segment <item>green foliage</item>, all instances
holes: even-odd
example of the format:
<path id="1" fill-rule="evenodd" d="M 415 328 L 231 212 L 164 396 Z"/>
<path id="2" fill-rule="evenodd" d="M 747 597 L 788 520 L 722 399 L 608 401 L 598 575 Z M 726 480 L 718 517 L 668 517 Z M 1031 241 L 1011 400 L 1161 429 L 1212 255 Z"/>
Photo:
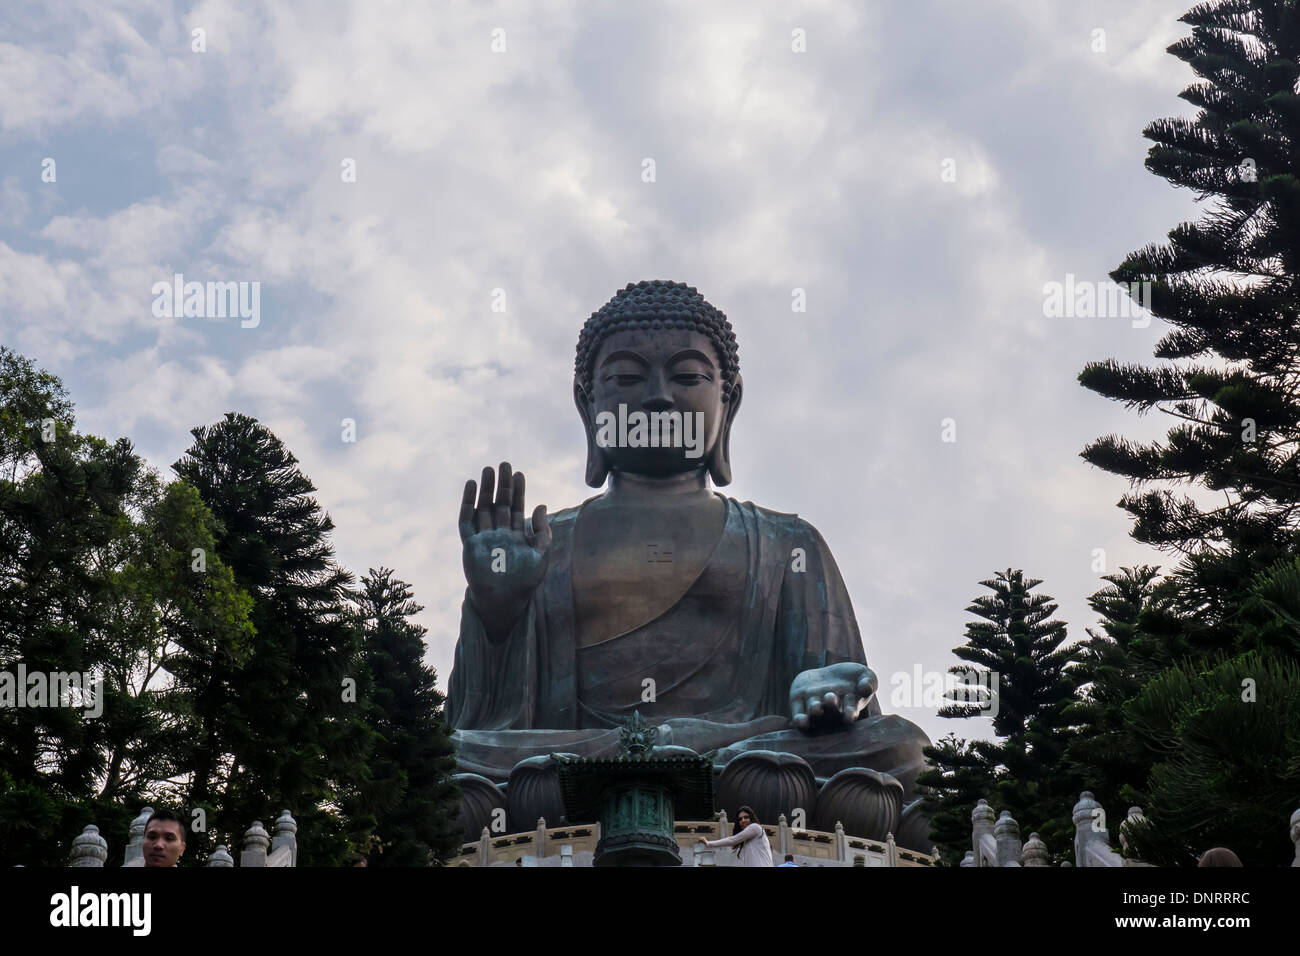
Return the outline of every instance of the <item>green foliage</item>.
<path id="1" fill-rule="evenodd" d="M 982 796 L 998 811 L 1009 810 L 1020 825 L 1036 831 L 1057 852 L 1069 845 L 1073 830 L 1069 820 L 1077 779 L 1063 767 L 1063 754 L 1071 733 L 1067 708 L 1074 702 L 1078 681 L 1071 659 L 1072 648 L 1065 647 L 1066 623 L 1052 618 L 1058 607 L 1049 596 L 1031 593 L 1042 581 L 1025 578 L 1022 571 L 1010 569 L 980 583 L 994 593 L 977 597 L 966 610 L 981 619 L 966 625 L 966 643 L 952 652 L 971 666 L 950 668 L 966 682 L 946 696 L 957 702 L 940 709 L 939 716 L 960 718 L 987 714 L 985 688 L 996 690 L 997 709 L 991 723 L 999 741 L 957 741 L 953 735 L 925 751 L 934 766 L 917 779 L 927 790 L 926 804 L 932 819 L 931 839 L 939 846 L 945 862 L 958 863 L 970 843 L 972 809 Z"/>
<path id="2" fill-rule="evenodd" d="M 202 654 L 220 653 L 238 658 L 250 635 L 249 600 L 214 554 L 214 521 L 193 489 L 179 482 L 164 486 L 123 440 L 113 444 L 75 432 L 72 408 L 58 379 L 0 346 L 0 668 L 14 674 L 20 662 L 29 672 L 74 672 L 103 679 L 102 714 L 90 717 L 82 707 L 4 708 L 0 715 L 0 858 L 33 865 L 61 862 L 53 850 L 93 820 L 107 835 L 119 816 L 128 822 L 146 801 L 164 802 L 176 792 L 175 778 L 187 769 L 191 745 L 184 689 L 174 675 L 201 665 Z M 190 572 L 190 551 L 197 546 L 213 554 L 203 574 Z"/>
<path id="3" fill-rule="evenodd" d="M 1174 419 L 1164 440 L 1142 444 L 1112 435 L 1095 440 L 1081 454 L 1089 463 L 1130 479 L 1131 489 L 1119 502 L 1134 518 L 1133 537 L 1181 557 L 1172 574 L 1157 583 L 1140 574 L 1116 581 L 1103 614 L 1117 613 L 1121 627 L 1089 642 L 1082 664 L 1090 688 L 1072 714 L 1081 724 L 1066 761 L 1107 804 L 1141 803 L 1151 825 L 1134 834 L 1135 854 L 1153 863 L 1188 864 L 1211 845 L 1227 845 L 1249 864 L 1275 862 L 1290 849 L 1281 837 L 1296 794 L 1294 774 L 1300 747 L 1295 731 L 1297 622 L 1300 618 L 1300 300 L 1300 95 L 1300 21 L 1295 0 L 1228 0 L 1197 5 L 1183 17 L 1193 34 L 1170 47 L 1199 77 L 1181 96 L 1199 109 L 1196 117 L 1157 120 L 1148 126 L 1148 169 L 1206 203 L 1201 219 L 1172 228 L 1167 243 L 1135 251 L 1110 275 L 1117 283 L 1150 282 L 1152 312 L 1170 325 L 1154 351 L 1160 366 L 1126 365 L 1110 360 L 1088 364 L 1078 378 L 1083 385 L 1142 413 L 1155 410 Z M 1257 703 L 1243 702 L 1241 680 L 1257 680 Z M 1194 496 L 1176 491 L 1181 486 L 1214 493 Z"/>
<path id="4" fill-rule="evenodd" d="M 316 488 L 298 468 L 296 459 L 270 431 L 249 416 L 229 413 L 218 424 L 193 429 L 194 443 L 173 468 L 195 488 L 220 525 L 215 552 L 232 570 L 235 582 L 253 598 L 250 618 L 256 631 L 246 658 L 214 656 L 192 671 L 192 712 L 197 739 L 187 805 L 207 807 L 214 832 L 232 838 L 254 818 L 273 818 L 281 808 L 291 808 L 299 824 L 300 860 L 305 866 L 340 863 L 349 847 L 363 840 L 370 820 L 361 815 L 351 789 L 365 779 L 374 736 L 365 723 L 362 698 L 347 700 L 345 680 L 367 682 L 359 635 L 346 606 L 351 575 L 335 564 L 329 537 L 334 525 L 312 496 Z"/>
<path id="5" fill-rule="evenodd" d="M 1284 554 L 1293 543 L 1300 496 L 1300 395 L 1297 390 L 1300 303 L 1295 282 L 1300 258 L 1300 121 L 1300 100 L 1295 91 L 1300 74 L 1300 40 L 1293 1 L 1261 0 L 1250 3 L 1199 4 L 1182 19 L 1193 26 L 1193 35 L 1169 48 L 1202 78 L 1182 94 L 1201 109 L 1195 118 L 1155 120 L 1144 132 L 1152 142 L 1146 168 L 1210 202 L 1201 220 L 1171 229 L 1168 244 L 1135 251 L 1111 275 L 1117 283 L 1151 282 L 1151 311 L 1173 327 L 1155 348 L 1157 357 L 1172 363 L 1153 367 L 1125 365 L 1109 360 L 1089 364 L 1080 375 L 1081 384 L 1140 411 L 1158 410 L 1175 418 L 1165 441 L 1138 445 L 1113 434 L 1094 441 L 1081 453 L 1090 463 L 1129 478 L 1136 488 L 1120 502 L 1135 517 L 1135 538 L 1189 556 L 1234 549 L 1255 556 L 1254 572 Z M 1184 570 L 1211 594 L 1210 623 L 1216 625 L 1238 596 L 1227 581 L 1212 582 L 1195 567 Z M 1190 482 L 1225 495 L 1214 507 L 1151 485 Z"/>
<path id="6" fill-rule="evenodd" d="M 0 861 L 30 865 L 63 864 L 72 837 L 93 821 L 110 841 L 110 865 L 119 865 L 129 823 L 144 804 L 206 810 L 209 830 L 189 838 L 185 862 L 201 863 L 217 841 L 235 847 L 246 826 L 289 807 L 298 821 L 302 865 L 330 864 L 378 839 L 377 864 L 423 864 L 447 855 L 456 840 L 452 747 L 433 673 L 422 664 L 423 630 L 406 619 L 420 609 L 387 570 L 364 582 L 369 619 L 359 620 L 351 604 L 350 576 L 334 563 L 328 537 L 333 525 L 311 496 L 314 488 L 276 437 L 252 419 L 233 414 L 213 427 L 194 430 L 195 444 L 175 467 L 181 478 L 166 484 L 136 456 L 125 439 L 112 444 L 76 432 L 72 406 L 59 380 L 0 346 L 0 668 L 103 675 L 103 713 L 95 718 L 74 707 L 0 708 Z"/>
<path id="7" fill-rule="evenodd" d="M 1158 568 L 1139 565 L 1102 578 L 1109 583 L 1089 598 L 1090 607 L 1101 616 L 1100 630 L 1087 629 L 1088 638 L 1070 649 L 1078 662 L 1074 675 L 1081 685 L 1078 699 L 1067 707 L 1065 715 L 1077 728 L 1062 759 L 1067 770 L 1111 812 L 1134 801 L 1134 793 L 1143 786 L 1152 763 L 1140 737 L 1124 718 L 1124 705 L 1138 693 L 1144 682 L 1160 672 L 1160 663 L 1151 659 L 1151 639 L 1144 636 L 1138 622 L 1149 609 L 1157 582 Z"/>
<path id="8" fill-rule="evenodd" d="M 931 765 L 917 778 L 918 788 L 922 795 L 924 811 L 931 821 L 930 839 L 934 842 L 944 865 L 957 867 L 971 843 L 971 813 L 980 798 L 988 798 L 993 789 L 993 776 L 987 754 L 978 749 L 979 742 L 972 743 L 949 733 L 936 744 L 925 748 L 924 752 Z"/>
<path id="9" fill-rule="evenodd" d="M 1171 668 L 1150 682 L 1128 706 L 1130 721 L 1144 732 L 1157 761 L 1151 771 L 1144 810 L 1150 824 L 1130 837 L 1135 856 L 1159 865 L 1194 865 L 1197 855 L 1214 846 L 1229 846 L 1247 866 L 1283 866 L 1294 856 L 1286 838 L 1286 826 L 1300 782 L 1300 663 L 1277 655 L 1254 651 L 1209 665 L 1187 662 Z"/>
<path id="10" fill-rule="evenodd" d="M 953 666 L 949 672 L 964 678 L 966 687 L 946 695 L 953 699 L 976 701 L 946 706 L 939 711 L 940 717 L 978 717 L 988 712 L 982 702 L 995 674 L 998 700 L 992 728 L 999 737 L 1023 738 L 1030 718 L 1045 718 L 1051 705 L 1069 696 L 1074 686 L 1068 671 L 1069 651 L 1061 646 L 1066 637 L 1066 623 L 1050 619 L 1057 608 L 1049 596 L 1029 593 L 1042 581 L 1024 578 L 1023 572 L 1008 570 L 980 583 L 995 593 L 977 597 L 966 611 L 983 619 L 966 625 L 966 644 L 953 650 L 954 655 L 971 663 L 971 667 Z"/>
<path id="11" fill-rule="evenodd" d="M 377 739 L 364 792 L 365 801 L 374 813 L 374 843 L 368 854 L 370 866 L 422 866 L 441 862 L 457 850 L 460 842 L 459 792 L 452 779 L 456 767 L 450 729 L 443 714 L 444 695 L 436 689 L 436 674 L 423 663 L 425 629 L 409 620 L 423 608 L 413 600 L 409 585 L 393 577 L 390 569 L 382 568 L 361 578 L 361 587 L 354 596 L 359 624 L 363 629 L 365 666 L 373 681 L 365 716 Z"/>

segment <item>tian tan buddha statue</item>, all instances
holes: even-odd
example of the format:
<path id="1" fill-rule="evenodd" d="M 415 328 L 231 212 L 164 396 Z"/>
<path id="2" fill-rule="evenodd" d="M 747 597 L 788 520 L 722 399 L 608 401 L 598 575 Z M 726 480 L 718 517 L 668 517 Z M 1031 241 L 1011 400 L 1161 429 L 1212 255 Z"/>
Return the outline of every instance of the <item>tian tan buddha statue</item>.
<path id="1" fill-rule="evenodd" d="M 927 829 L 912 793 L 928 739 L 916 724 L 882 712 L 847 590 L 823 536 L 803 519 L 737 501 L 712 490 L 731 483 L 730 437 L 744 395 L 735 336 L 728 319 L 692 287 L 669 281 L 643 281 L 624 288 L 587 320 L 578 340 L 573 395 L 587 438 L 586 482 L 604 493 L 552 515 L 541 504 L 525 519 L 525 476 L 504 463 L 467 482 L 459 516 L 467 590 L 447 698 L 465 801 L 462 818 L 467 840 L 475 840 L 496 806 L 508 808 L 510 832 L 533 829 L 539 816 L 558 826 L 564 809 L 549 755 L 616 756 L 620 727 L 636 711 L 657 729 L 661 752 L 713 752 L 718 807 L 751 804 L 765 824 L 801 808 L 807 828 L 832 830 L 839 819 L 849 833 L 928 850 Z"/>

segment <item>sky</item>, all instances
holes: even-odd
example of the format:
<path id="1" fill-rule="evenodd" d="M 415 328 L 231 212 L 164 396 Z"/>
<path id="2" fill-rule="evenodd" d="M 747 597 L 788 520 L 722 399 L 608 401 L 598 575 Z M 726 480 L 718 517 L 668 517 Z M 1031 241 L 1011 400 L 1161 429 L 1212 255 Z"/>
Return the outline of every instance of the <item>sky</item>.
<path id="1" fill-rule="evenodd" d="M 1194 111 L 1176 96 L 1194 75 L 1165 49 L 1190 31 L 1176 21 L 1190 1 L 904 0 L 877 2 L 216 3 L 96 2 L 8 3 L 0 10 L 0 341 L 64 379 L 83 432 L 128 439 L 164 473 L 191 443 L 190 430 L 236 410 L 258 418 L 288 445 L 335 523 L 336 556 L 355 573 L 387 565 L 414 588 L 441 687 L 449 678 L 464 587 L 456 515 L 464 480 L 505 459 L 527 474 L 529 503 L 560 511 L 596 493 L 583 484 L 584 438 L 571 396 L 574 349 L 582 322 L 628 282 L 666 278 L 693 285 L 734 324 L 746 394 L 732 436 L 733 498 L 805 517 L 829 543 L 851 596 L 884 709 L 914 720 L 931 736 L 990 737 L 988 719 L 942 719 L 908 681 L 952 667 L 981 581 L 1011 567 L 1043 581 L 1075 641 L 1097 620 L 1086 599 L 1123 565 L 1174 561 L 1130 539 L 1131 520 L 1116 504 L 1128 484 L 1078 457 L 1086 443 L 1109 432 L 1150 439 L 1168 430 L 1080 387 L 1076 376 L 1089 360 L 1149 361 L 1163 323 L 1125 315 L 1052 315 L 1044 305 L 1047 283 L 1100 283 L 1128 255 L 1199 213 L 1193 197 L 1145 171 L 1145 124 Z M 179 273 L 188 281 L 259 283 L 257 318 L 168 315 L 155 288 Z"/>

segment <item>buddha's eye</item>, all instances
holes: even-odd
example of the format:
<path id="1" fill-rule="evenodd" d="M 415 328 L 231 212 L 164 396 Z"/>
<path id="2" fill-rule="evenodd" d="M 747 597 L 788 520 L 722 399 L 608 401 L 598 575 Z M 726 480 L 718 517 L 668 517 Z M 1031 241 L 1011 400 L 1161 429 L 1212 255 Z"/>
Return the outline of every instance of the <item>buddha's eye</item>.
<path id="1" fill-rule="evenodd" d="M 709 376 L 699 373 L 680 373 L 674 376 L 674 381 L 678 382 L 685 385 L 698 385 L 709 381 Z"/>
<path id="2" fill-rule="evenodd" d="M 617 386 L 622 387 L 632 386 L 644 381 L 645 375 L 638 371 L 628 371 L 622 372 L 610 371 L 601 379 L 607 384 L 612 383 Z"/>

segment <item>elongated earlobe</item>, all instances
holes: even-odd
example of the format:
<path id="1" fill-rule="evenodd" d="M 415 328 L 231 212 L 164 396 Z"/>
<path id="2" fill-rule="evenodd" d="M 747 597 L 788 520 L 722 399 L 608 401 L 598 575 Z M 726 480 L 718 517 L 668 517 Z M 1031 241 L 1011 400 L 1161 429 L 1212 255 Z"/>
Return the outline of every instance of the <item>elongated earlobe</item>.
<path id="1" fill-rule="evenodd" d="M 722 431 L 709 458 L 708 468 L 711 479 L 715 485 L 721 487 L 730 484 L 732 477 L 729 450 L 729 443 L 732 426 L 741 401 L 742 393 L 742 379 L 737 373 L 728 400 L 724 405 L 724 422 Z"/>
<path id="2" fill-rule="evenodd" d="M 585 475 L 586 482 L 590 487 L 599 488 L 604 485 L 609 473 L 609 465 L 604 452 L 596 442 L 596 434 L 591 414 L 591 406 L 579 382 L 575 380 L 573 392 L 575 404 L 583 424 L 586 436 L 587 452 Z"/>

